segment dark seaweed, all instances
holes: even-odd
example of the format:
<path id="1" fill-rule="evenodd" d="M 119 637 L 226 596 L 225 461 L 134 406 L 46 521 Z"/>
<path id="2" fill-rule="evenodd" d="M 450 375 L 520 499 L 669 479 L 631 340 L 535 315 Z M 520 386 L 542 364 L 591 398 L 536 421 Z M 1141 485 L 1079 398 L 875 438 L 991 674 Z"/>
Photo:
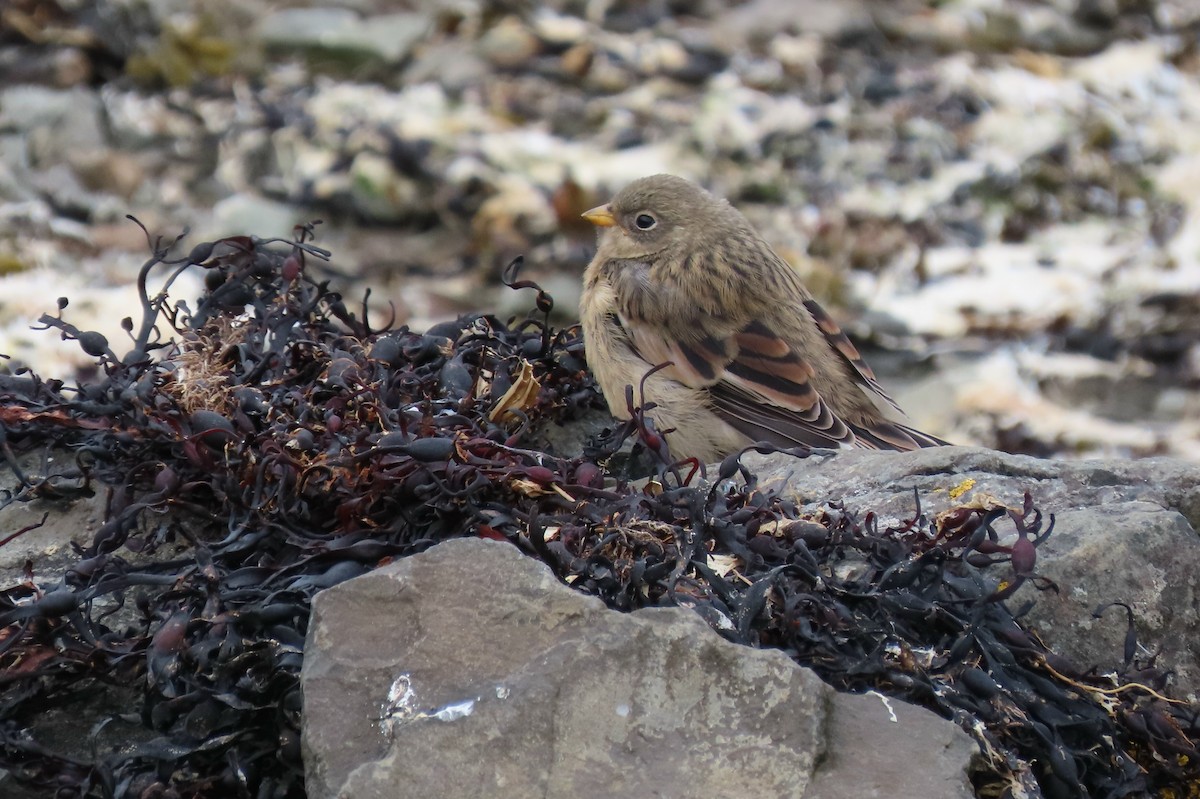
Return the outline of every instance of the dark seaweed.
<path id="1" fill-rule="evenodd" d="M 576 587 L 623 611 L 659 604 L 692 607 L 730 641 L 780 649 L 843 691 L 879 691 L 929 707 L 971 732 L 984 753 L 975 784 L 980 796 L 1194 796 L 1200 774 L 1197 710 L 1163 695 L 1167 674 L 1152 661 L 1138 661 L 1132 613 L 1122 675 L 1101 676 L 1053 654 L 1005 603 L 1022 587 L 1055 590 L 1035 574 L 1037 547 L 1054 527 L 1028 494 L 1021 509 L 960 507 L 929 518 L 915 496 L 912 519 L 883 529 L 874 515 L 834 503 L 814 516 L 761 486 L 735 455 L 697 482 L 698 464 L 675 463 L 632 388 L 627 399 L 634 419 L 592 440 L 581 457 L 543 451 L 541 430 L 603 406 L 584 364 L 579 329 L 550 327 L 551 297 L 509 269 L 506 284 L 537 289 L 536 309 L 524 320 L 472 314 L 422 333 L 375 323 L 308 272 L 311 260 L 328 258 L 305 225 L 291 242 L 241 236 L 200 244 L 182 259 L 168 257 L 178 242 L 155 242 L 140 275 L 142 319 L 124 323 L 130 341 L 121 347 L 73 325 L 61 313 L 41 320 L 97 358 L 101 379 L 72 387 L 28 373 L 0 376 L 0 456 L 18 483 L 0 504 L 109 492 L 106 520 L 61 579 L 38 581 L 33 563 L 24 582 L 0 593 L 0 764 L 28 785 L 59 797 L 302 797 L 299 673 L 312 596 L 318 591 L 451 537 L 478 536 L 508 540 Z M 38 717 L 108 693 L 131 704 L 92 728 L 93 756 L 66 755 L 38 739 Z M 146 275 L 159 268 L 205 270 L 207 289 L 194 308 L 146 292 Z M 34 471 L 22 457 L 74 451 L 74 463 Z M 611 466 L 651 463 L 652 479 L 634 484 Z M 0 544 L 29 531 L 0 531 Z M 119 727 L 121 747 L 107 746 Z"/>

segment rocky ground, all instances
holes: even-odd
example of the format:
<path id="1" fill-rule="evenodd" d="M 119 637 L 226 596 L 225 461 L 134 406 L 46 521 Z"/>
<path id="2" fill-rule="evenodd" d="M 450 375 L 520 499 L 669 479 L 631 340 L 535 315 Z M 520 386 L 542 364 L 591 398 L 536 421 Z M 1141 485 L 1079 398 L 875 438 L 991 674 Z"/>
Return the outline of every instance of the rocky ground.
<path id="1" fill-rule="evenodd" d="M 575 775 L 629 775 L 612 792 L 643 793 L 682 778 L 620 759 L 594 770 L 561 768 L 560 752 L 641 757 L 637 743 L 682 732 L 715 745 L 696 767 L 668 745 L 653 760 L 726 795 L 725 745 L 762 721 L 760 696 L 699 728 L 687 708 L 719 709 L 766 660 L 782 668 L 775 685 L 825 731 L 748 771 L 811 786 L 805 796 L 917 795 L 1156 796 L 1193 791 L 1197 783 L 1196 466 L 1178 458 L 1068 462 L 964 448 L 727 461 L 696 486 L 666 468 L 642 484 L 616 452 L 635 426 L 607 435 L 573 334 L 545 329 L 540 312 L 508 326 L 491 317 L 383 335 L 312 279 L 326 279 L 354 299 L 370 288 L 370 319 L 421 328 L 467 309 L 528 312 L 535 298 L 501 286 L 501 270 L 516 254 L 558 299 L 556 324 L 568 323 L 592 236 L 576 216 L 632 177 L 663 170 L 698 178 L 743 208 L 862 343 L 921 425 L 948 438 L 1033 454 L 1197 457 L 1200 207 L 1195 203 L 1200 13 L 1184 2 L 589 4 L 454 3 L 312 8 L 154 1 L 84 5 L 10 2 L 0 7 L 0 309 L 6 369 L 0 391 L 0 795 L 293 796 L 396 783 L 394 765 L 422 795 L 473 795 L 442 779 L 503 777 L 514 795 L 580 795 Z M 166 242 L 190 226 L 168 302 L 133 286 L 149 247 L 128 212 Z M 913 733 L 906 699 L 955 722 L 950 763 Z M 332 261 L 308 243 L 200 242 L 228 234 L 283 235 L 312 218 Z M 455 763 L 426 757 L 430 728 L 462 745 L 474 729 L 483 755 Z M 889 780 L 895 762 L 941 785 L 942 794 Z M 681 709 L 656 687 L 663 663 L 676 663 Z M 453 538 L 473 538 L 460 553 L 407 558 Z M 740 647 L 700 644 L 697 617 Z M 506 749 L 530 718 L 545 735 Z M 555 443 L 556 421 L 587 425 Z M 369 736 L 373 749 L 342 735 L 341 723 Z M 553 607 L 581 624 L 555 626 Z M 513 648 L 474 645 L 492 635 Z"/>
<path id="2" fill-rule="evenodd" d="M 593 239 L 576 215 L 634 177 L 665 170 L 700 180 L 744 210 L 860 342 L 919 425 L 952 440 L 1041 455 L 1200 456 L 1200 21 L 1200 7 L 1184 0 L 1112 0 L 901 2 L 485 2 L 329 3 L 12 0 L 0 14 L 0 351 L 47 376 L 86 376 L 95 366 L 52 334 L 29 328 L 63 294 L 115 341 L 136 299 L 131 284 L 147 248 L 129 213 L 166 238 L 190 227 L 194 241 L 232 233 L 288 235 L 294 223 L 322 218 L 319 243 L 335 252 L 329 275 L 352 298 L 371 288 L 371 308 L 417 329 L 465 310 L 528 307 L 497 280 L 501 267 L 519 253 L 569 317 Z"/>

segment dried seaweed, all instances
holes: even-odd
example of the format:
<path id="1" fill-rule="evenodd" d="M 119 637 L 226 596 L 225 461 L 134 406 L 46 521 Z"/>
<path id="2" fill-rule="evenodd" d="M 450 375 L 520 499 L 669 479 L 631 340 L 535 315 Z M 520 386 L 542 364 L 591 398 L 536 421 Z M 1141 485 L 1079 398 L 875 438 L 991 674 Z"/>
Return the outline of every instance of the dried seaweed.
<path id="1" fill-rule="evenodd" d="M 1197 710 L 1163 695 L 1166 673 L 1129 644 L 1121 675 L 1098 675 L 1054 655 L 1006 604 L 1023 587 L 1054 589 L 1035 575 L 1037 546 L 1054 526 L 1028 495 L 1022 508 L 960 507 L 929 518 L 916 503 L 907 523 L 882 529 L 873 515 L 834 504 L 815 516 L 760 486 L 735 455 L 709 480 L 697 480 L 698 464 L 672 463 L 663 439 L 630 390 L 631 421 L 594 439 L 580 457 L 546 452 L 539 431 L 602 405 L 583 363 L 579 331 L 548 326 L 553 300 L 538 288 L 535 310 L 523 320 L 473 314 L 423 333 L 373 323 L 309 273 L 312 260 L 327 258 L 305 226 L 292 242 L 235 237 L 198 245 L 184 258 L 168 258 L 178 241 L 158 242 L 140 274 L 142 319 L 124 321 L 130 340 L 123 356 L 98 333 L 78 329 L 61 313 L 41 320 L 99 360 L 101 380 L 72 387 L 28 373 L 0 377 L 0 454 L 18 485 L 0 504 L 108 491 L 106 520 L 60 580 L 39 580 L 33 563 L 25 581 L 0 593 L 0 764 L 30 786 L 63 797 L 302 797 L 299 673 L 312 595 L 320 590 L 451 537 L 505 538 L 548 565 L 567 583 L 624 611 L 657 604 L 691 606 L 731 641 L 781 649 L 843 690 L 885 692 L 932 708 L 974 734 L 986 756 L 976 779 L 980 796 L 1196 796 L 1200 769 Z M 93 757 L 61 753 L 38 738 L 39 719 L 109 693 L 130 703 L 92 728 Z M 156 268 L 205 270 L 207 289 L 194 308 L 146 291 L 146 277 Z M 34 471 L 21 458 L 68 450 L 75 461 Z M 651 464 L 651 480 L 632 482 L 626 472 L 638 462 Z M 538 287 L 517 277 L 518 262 L 504 278 L 513 287 Z M 0 531 L 3 542 L 29 531 Z"/>

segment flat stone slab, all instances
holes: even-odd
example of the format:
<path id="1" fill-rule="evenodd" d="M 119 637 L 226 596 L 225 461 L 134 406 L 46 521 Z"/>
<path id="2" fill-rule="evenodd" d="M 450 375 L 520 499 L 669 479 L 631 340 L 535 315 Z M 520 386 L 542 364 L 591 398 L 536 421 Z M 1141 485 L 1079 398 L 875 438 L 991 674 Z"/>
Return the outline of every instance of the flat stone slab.
<path id="1" fill-rule="evenodd" d="M 671 608 L 619 614 L 559 583 L 545 566 L 504 543 L 460 539 L 321 592 L 315 600 L 302 675 L 305 706 L 303 738 L 307 787 L 310 797 L 587 797 L 670 796 L 724 799 L 736 797 L 972 796 L 966 769 L 978 749 L 964 732 L 928 711 L 879 696 L 841 696 L 780 652 L 739 647 L 722 639 L 691 611 Z"/>
<path id="2" fill-rule="evenodd" d="M 1127 618 L 1115 608 L 1094 619 L 1094 610 L 1117 601 L 1131 606 L 1142 658 L 1159 651 L 1159 664 L 1174 670 L 1169 686 L 1173 696 L 1195 702 L 1200 696 L 1200 535 L 1200 465 L 1174 459 L 1064 461 L 1039 459 L 978 448 L 946 447 L 900 453 L 845 450 L 830 457 L 748 456 L 743 461 L 767 486 L 790 496 L 813 513 L 837 499 L 850 513 L 878 513 L 881 526 L 912 517 L 915 509 L 914 490 L 929 518 L 956 505 L 994 501 L 1019 509 L 1027 490 L 1042 513 L 1055 516 L 1055 530 L 1038 548 L 1036 573 L 1053 581 L 1058 589 L 1038 592 L 1027 584 L 1009 601 L 1014 608 L 1033 600 L 1033 607 L 1023 618 L 1055 652 L 1067 656 L 1083 670 L 1095 666 L 1105 673 L 1122 668 Z M 1008 564 L 990 567 L 999 580 L 1012 574 Z M 996 525 L 997 532 L 1014 532 L 1003 520 Z"/>

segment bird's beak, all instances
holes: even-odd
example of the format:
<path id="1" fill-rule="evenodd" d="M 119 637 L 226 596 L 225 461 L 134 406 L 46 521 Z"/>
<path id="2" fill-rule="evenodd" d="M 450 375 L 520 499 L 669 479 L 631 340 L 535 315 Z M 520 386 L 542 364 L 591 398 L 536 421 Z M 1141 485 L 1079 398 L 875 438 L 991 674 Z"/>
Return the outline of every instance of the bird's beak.
<path id="1" fill-rule="evenodd" d="M 609 205 L 602 205 L 589 210 L 581 215 L 584 219 L 593 224 L 600 227 L 611 227 L 615 225 L 616 221 Z"/>

